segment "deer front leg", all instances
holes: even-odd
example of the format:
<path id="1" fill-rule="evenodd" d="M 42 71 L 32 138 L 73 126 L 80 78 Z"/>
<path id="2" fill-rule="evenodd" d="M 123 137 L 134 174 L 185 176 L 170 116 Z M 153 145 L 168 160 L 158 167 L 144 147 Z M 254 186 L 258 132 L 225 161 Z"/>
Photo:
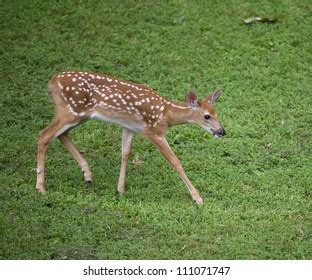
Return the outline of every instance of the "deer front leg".
<path id="1" fill-rule="evenodd" d="M 126 173 L 127 163 L 131 150 L 131 144 L 133 136 L 133 132 L 125 128 L 123 128 L 122 133 L 122 153 L 121 166 L 120 173 L 117 190 L 121 194 L 125 192 L 125 179 Z"/>
<path id="2" fill-rule="evenodd" d="M 168 143 L 165 137 L 157 136 L 153 135 L 149 135 L 148 137 L 156 146 L 161 153 L 170 164 L 174 170 L 176 170 L 182 179 L 185 183 L 193 199 L 197 204 L 201 204 L 204 202 L 203 201 L 198 192 L 192 184 L 185 173 L 183 168 L 179 160 L 174 153 Z"/>
<path id="3" fill-rule="evenodd" d="M 45 177 L 45 171 L 44 164 L 46 152 L 49 144 L 52 140 L 60 134 L 64 133 L 68 128 L 73 126 L 76 124 L 70 124 L 69 120 L 59 118 L 55 118 L 49 125 L 49 126 L 44 129 L 40 131 L 38 139 L 37 162 L 37 180 L 36 187 L 40 193 L 45 193 L 44 181 Z"/>

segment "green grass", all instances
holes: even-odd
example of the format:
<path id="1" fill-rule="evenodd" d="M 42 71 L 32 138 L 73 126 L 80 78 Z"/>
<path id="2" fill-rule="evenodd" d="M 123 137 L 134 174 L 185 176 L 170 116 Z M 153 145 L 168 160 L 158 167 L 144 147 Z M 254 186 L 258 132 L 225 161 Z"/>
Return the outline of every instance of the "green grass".
<path id="1" fill-rule="evenodd" d="M 312 166 L 311 135 L 312 105 L 311 90 L 311 1 L 163 1 L 14 1 L 2 0 L 0 14 L 1 21 L 0 68 L 1 119 L 0 164 L 0 259 L 311 259 L 311 174 Z M 172 128 L 168 133 L 168 139 L 194 185 L 198 188 L 205 202 L 202 207 L 197 207 L 192 201 L 185 186 L 150 143 L 139 136 L 135 137 L 132 154 L 128 168 L 126 195 L 118 200 L 115 195 L 120 163 L 120 128 L 98 122 L 89 122 L 72 131 L 72 138 L 79 148 L 84 150 L 93 172 L 93 184 L 85 187 L 79 167 L 56 140 L 50 145 L 46 162 L 46 197 L 35 191 L 36 143 L 38 131 L 49 123 L 53 114 L 53 107 L 46 93 L 47 81 L 57 72 L 72 69 L 91 70 L 110 74 L 126 79 L 148 84 L 164 96 L 182 100 L 186 91 L 192 87 L 202 97 L 215 88 L 224 87 L 225 91 L 215 108 L 227 132 L 226 138 L 214 139 L 197 126 L 181 126 Z M 276 17 L 279 23 L 273 25 L 267 24 L 243 25 L 242 19 L 253 16 Z M 132 162 L 136 158 L 142 161 L 139 165 Z"/>

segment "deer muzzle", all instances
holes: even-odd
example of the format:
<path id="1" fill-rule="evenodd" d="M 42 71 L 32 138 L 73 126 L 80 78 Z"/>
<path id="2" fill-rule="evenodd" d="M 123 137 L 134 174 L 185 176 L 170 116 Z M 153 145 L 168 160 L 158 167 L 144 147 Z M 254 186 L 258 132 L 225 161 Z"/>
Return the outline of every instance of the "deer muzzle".
<path id="1" fill-rule="evenodd" d="M 225 136 L 226 133 L 223 127 L 221 127 L 221 128 L 217 130 L 213 130 L 213 135 L 216 137 L 221 137 Z"/>

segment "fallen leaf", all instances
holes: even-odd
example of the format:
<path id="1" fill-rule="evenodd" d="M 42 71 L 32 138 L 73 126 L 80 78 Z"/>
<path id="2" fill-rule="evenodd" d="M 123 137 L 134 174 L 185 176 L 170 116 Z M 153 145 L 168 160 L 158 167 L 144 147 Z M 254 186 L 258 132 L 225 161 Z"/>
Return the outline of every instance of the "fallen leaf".
<path id="1" fill-rule="evenodd" d="M 253 17 L 245 19 L 242 21 L 246 24 L 250 24 L 259 22 L 262 23 L 268 23 L 272 24 L 277 22 L 277 19 L 275 18 L 266 18 L 256 17 Z"/>

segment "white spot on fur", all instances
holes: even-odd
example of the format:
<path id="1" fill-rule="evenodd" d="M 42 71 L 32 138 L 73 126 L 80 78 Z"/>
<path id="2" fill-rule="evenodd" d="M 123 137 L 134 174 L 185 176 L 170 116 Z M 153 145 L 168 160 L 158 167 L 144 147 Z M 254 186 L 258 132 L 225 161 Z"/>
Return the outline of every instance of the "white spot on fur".
<path id="1" fill-rule="evenodd" d="M 63 89 L 64 88 L 62 84 L 58 81 L 58 86 L 62 91 Z"/>

